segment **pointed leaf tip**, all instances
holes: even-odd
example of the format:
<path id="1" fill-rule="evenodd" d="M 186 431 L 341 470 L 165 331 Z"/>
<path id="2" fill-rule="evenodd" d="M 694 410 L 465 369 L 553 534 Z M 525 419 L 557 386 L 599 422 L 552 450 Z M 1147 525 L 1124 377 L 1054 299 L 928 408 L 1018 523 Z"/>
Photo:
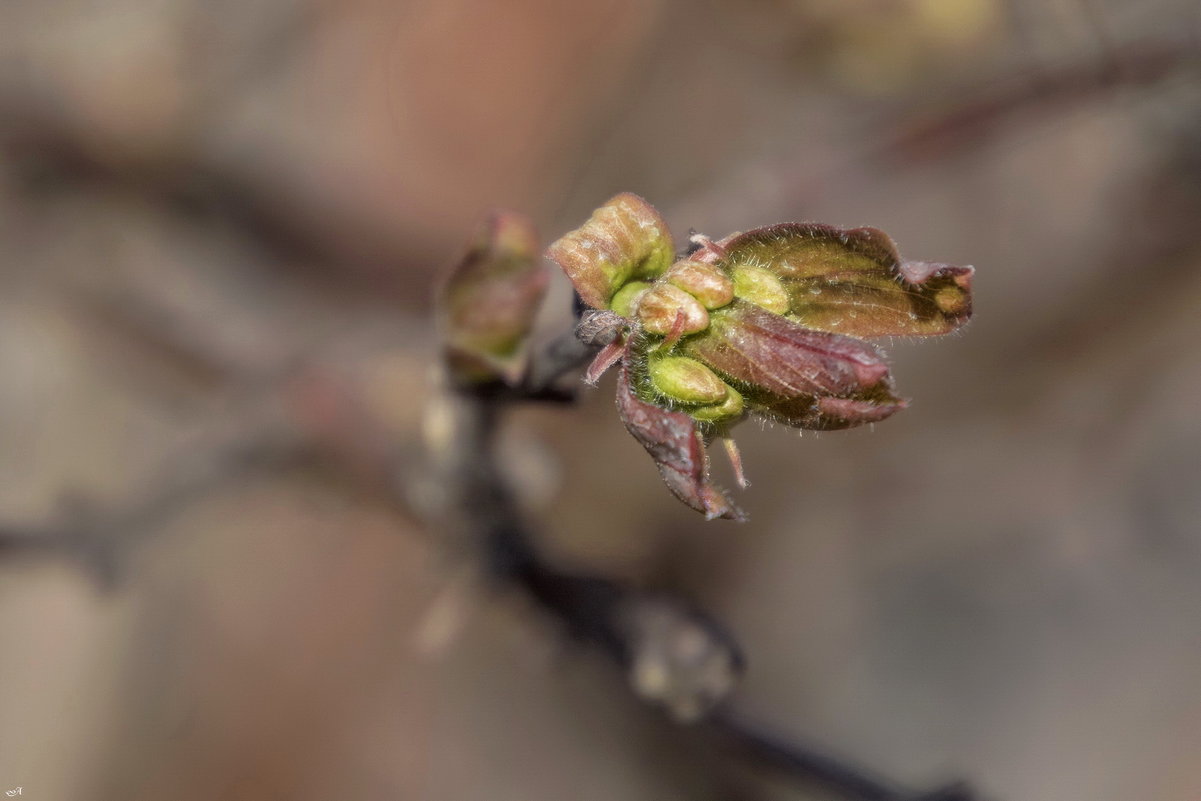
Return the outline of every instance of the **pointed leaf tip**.
<path id="1" fill-rule="evenodd" d="M 680 500 L 709 519 L 721 518 L 741 521 L 745 519 L 743 514 L 709 478 L 709 464 L 704 442 L 695 420 L 683 412 L 671 411 L 639 399 L 631 387 L 628 364 L 623 364 L 618 380 L 617 403 L 619 414 L 628 431 L 651 455 L 668 489 Z"/>

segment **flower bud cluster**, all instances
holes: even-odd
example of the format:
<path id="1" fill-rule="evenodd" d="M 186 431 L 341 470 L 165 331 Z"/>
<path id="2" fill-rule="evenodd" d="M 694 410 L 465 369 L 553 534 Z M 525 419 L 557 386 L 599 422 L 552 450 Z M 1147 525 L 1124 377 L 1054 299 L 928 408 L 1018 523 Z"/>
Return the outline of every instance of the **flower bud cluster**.
<path id="1" fill-rule="evenodd" d="M 671 405 L 683 407 L 694 419 L 707 423 L 727 422 L 742 417 L 745 407 L 741 393 L 703 363 L 691 357 L 671 355 L 671 347 L 682 337 L 704 332 L 710 325 L 710 312 L 729 305 L 738 296 L 736 282 L 719 267 L 702 261 L 685 259 L 676 263 L 654 282 L 636 281 L 628 283 L 615 294 L 610 304 L 611 310 L 625 317 L 637 320 L 642 332 L 665 338 L 660 346 L 646 355 L 646 375 L 650 389 Z"/>
<path id="2" fill-rule="evenodd" d="M 884 336 L 925 336 L 949 333 L 971 317 L 971 267 L 902 260 L 889 236 L 873 228 L 840 229 L 818 223 L 783 223 L 732 235 L 715 243 L 698 236 L 698 247 L 674 263 L 671 235 L 657 211 L 641 198 L 625 192 L 596 210 L 588 221 L 550 246 L 546 254 L 563 268 L 586 305 L 618 314 L 627 324 L 624 338 L 607 347 L 602 366 L 589 370 L 590 381 L 616 359 L 622 361 L 618 406 L 627 428 L 652 454 L 669 488 L 686 503 L 710 516 L 737 517 L 737 510 L 709 481 L 704 445 L 713 434 L 725 437 L 729 427 L 750 412 L 791 426 L 820 430 L 846 428 L 882 420 L 907 405 L 896 395 L 883 353 L 865 339 Z"/>

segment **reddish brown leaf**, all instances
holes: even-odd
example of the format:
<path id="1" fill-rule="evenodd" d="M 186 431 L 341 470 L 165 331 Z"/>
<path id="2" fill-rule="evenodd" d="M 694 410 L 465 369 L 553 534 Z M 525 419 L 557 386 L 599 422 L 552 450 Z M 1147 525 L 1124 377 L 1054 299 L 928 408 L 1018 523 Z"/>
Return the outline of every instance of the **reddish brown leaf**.
<path id="1" fill-rule="evenodd" d="M 754 390 L 785 398 L 801 395 L 847 395 L 873 387 L 889 378 L 888 367 L 878 349 L 862 341 L 832 333 L 811 330 L 751 303 L 736 301 L 728 307 L 712 312 L 710 330 L 684 341 L 681 347 L 684 353 L 702 361 L 726 377 Z"/>
<path id="2" fill-rule="evenodd" d="M 707 519 L 721 518 L 743 520 L 743 513 L 709 480 L 707 453 L 696 422 L 687 414 L 668 410 L 639 399 L 630 385 L 628 364 L 623 364 L 618 380 L 617 405 L 620 416 L 627 429 L 652 457 L 668 489 L 684 503 L 705 515 Z"/>
<path id="3" fill-rule="evenodd" d="M 908 402 L 883 391 L 878 398 L 856 398 L 800 396 L 781 399 L 763 399 L 759 406 L 759 411 L 769 417 L 785 424 L 808 430 L 824 431 L 845 429 L 880 421 L 905 408 Z"/>

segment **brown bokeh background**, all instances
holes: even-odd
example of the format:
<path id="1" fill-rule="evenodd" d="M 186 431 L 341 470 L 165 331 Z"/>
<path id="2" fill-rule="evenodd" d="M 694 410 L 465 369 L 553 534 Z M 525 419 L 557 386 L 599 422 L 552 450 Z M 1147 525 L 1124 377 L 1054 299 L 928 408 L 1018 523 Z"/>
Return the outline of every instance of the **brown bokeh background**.
<path id="1" fill-rule="evenodd" d="M 727 622 L 746 647 L 750 669 L 732 703 L 784 733 L 820 743 L 920 787 L 960 775 L 1001 801 L 1194 801 L 1201 796 L 1201 421 L 1201 13 L 1191 0 L 593 0 L 6 1 L 0 18 L 0 523 L 24 543 L 0 551 L 0 786 L 42 800 L 468 799 L 496 801 L 825 798 L 727 758 L 628 697 L 619 675 L 513 593 L 482 590 L 387 490 L 296 450 L 297 419 L 352 441 L 355 427 L 331 411 L 343 398 L 387 435 L 354 442 L 365 463 L 413 453 L 431 359 L 430 288 L 489 208 L 525 210 L 551 239 L 616 191 L 637 191 L 659 206 L 675 230 L 714 234 L 795 218 L 887 229 L 911 258 L 976 264 L 976 319 L 964 334 L 943 341 L 891 343 L 896 377 L 913 407 L 874 429 L 815 436 L 746 424 L 739 439 L 753 487 L 739 496 L 751 523 L 706 523 L 669 497 L 612 412 L 611 378 L 573 409 L 523 409 L 505 429 L 504 457 L 551 555 L 572 565 L 692 596 Z M 461 626 L 435 648 L 423 633 L 451 607 Z M 569 293 L 560 280 L 545 327 L 563 322 Z"/>

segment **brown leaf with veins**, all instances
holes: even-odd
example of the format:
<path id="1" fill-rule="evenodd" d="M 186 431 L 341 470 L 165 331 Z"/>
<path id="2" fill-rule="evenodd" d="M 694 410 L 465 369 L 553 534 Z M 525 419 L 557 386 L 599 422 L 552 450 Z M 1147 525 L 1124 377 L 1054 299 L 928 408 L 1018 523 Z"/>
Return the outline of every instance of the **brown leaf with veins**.
<path id="1" fill-rule="evenodd" d="M 725 376 L 757 390 L 779 396 L 847 394 L 867 389 L 887 379 L 890 372 L 882 354 L 874 345 L 849 337 L 810 329 L 751 303 L 736 301 L 729 306 L 711 314 L 710 330 L 685 340 L 680 351 L 701 360 Z"/>
<path id="2" fill-rule="evenodd" d="M 810 329 L 751 303 L 738 301 L 713 314 L 709 331 L 686 340 L 681 351 L 703 362 L 744 391 L 749 408 L 792 426 L 815 430 L 839 429 L 882 420 L 905 407 L 905 401 L 893 395 L 888 365 L 877 346 L 851 337 Z"/>
<path id="3" fill-rule="evenodd" d="M 708 257 L 727 270 L 744 265 L 766 269 L 782 280 L 792 301 L 788 317 L 809 328 L 861 337 L 892 336 L 925 336 L 949 333 L 970 318 L 972 267 L 902 261 L 890 236 L 874 228 L 841 229 L 818 223 L 781 223 L 734 235 L 719 243 L 726 255 Z"/>

